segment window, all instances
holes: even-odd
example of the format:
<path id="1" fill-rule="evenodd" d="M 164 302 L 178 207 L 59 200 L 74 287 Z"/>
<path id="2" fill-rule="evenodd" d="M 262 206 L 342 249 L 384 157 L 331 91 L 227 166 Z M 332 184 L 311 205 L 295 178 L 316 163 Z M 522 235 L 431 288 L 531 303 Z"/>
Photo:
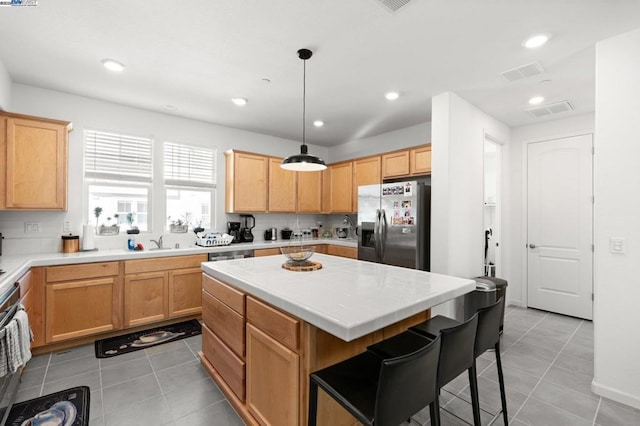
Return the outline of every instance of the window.
<path id="1" fill-rule="evenodd" d="M 145 231 L 149 229 L 147 205 L 148 206 L 152 180 L 152 139 L 125 135 L 115 133 L 86 130 L 85 134 L 84 175 L 88 190 L 88 217 L 95 220 L 97 226 L 103 224 L 126 224 L 127 213 L 133 213 L 134 223 L 140 230 Z M 96 218 L 94 212 L 97 206 L 102 208 L 102 215 Z"/>
<path id="2" fill-rule="evenodd" d="M 192 227 L 200 226 L 206 228 L 212 228 L 211 217 L 213 191 L 215 187 L 215 158 L 216 154 L 215 150 L 170 142 L 165 142 L 164 147 L 164 178 L 166 195 L 167 229 L 171 222 L 181 221 L 187 223 Z"/>

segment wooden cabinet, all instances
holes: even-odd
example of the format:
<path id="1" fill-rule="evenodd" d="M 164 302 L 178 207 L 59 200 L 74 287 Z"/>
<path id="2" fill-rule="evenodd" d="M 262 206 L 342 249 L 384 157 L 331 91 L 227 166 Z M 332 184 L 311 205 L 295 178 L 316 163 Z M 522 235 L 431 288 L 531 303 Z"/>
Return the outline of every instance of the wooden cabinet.
<path id="1" fill-rule="evenodd" d="M 297 205 L 296 195 L 297 193 L 297 173 L 289 170 L 283 169 L 280 166 L 282 159 L 278 158 L 269 158 L 269 165 L 268 206 L 268 212 L 295 212 Z"/>
<path id="2" fill-rule="evenodd" d="M 198 314 L 202 310 L 201 297 L 201 277 L 200 264 L 206 261 L 206 255 L 171 257 L 124 261 L 124 326 L 128 327 L 157 322 L 169 318 Z"/>
<path id="3" fill-rule="evenodd" d="M 45 335 L 46 344 L 114 330 L 122 329 L 121 285 L 118 262 L 106 262 L 102 263 L 50 267 L 46 268 L 45 313 Z M 106 272 L 111 275 L 105 276 L 99 275 Z"/>
<path id="4" fill-rule="evenodd" d="M 298 213 L 322 213 L 322 172 L 316 171 L 318 172 L 297 172 L 297 204 L 296 209 Z"/>
<path id="5" fill-rule="evenodd" d="M 403 150 L 382 155 L 382 178 L 393 178 L 407 176 L 410 174 L 410 155 L 408 150 Z"/>
<path id="6" fill-rule="evenodd" d="M 347 247 L 335 245 L 327 245 L 327 254 L 330 255 L 344 257 L 354 259 L 358 258 L 357 252 L 357 248 L 353 247 Z"/>
<path id="7" fill-rule="evenodd" d="M 60 121 L 0 112 L 0 209 L 39 210 L 63 211 L 67 209 L 67 180 L 68 132 L 71 127 L 69 122 Z"/>
<path id="8" fill-rule="evenodd" d="M 29 324 L 34 338 L 31 344 L 32 349 L 45 344 L 45 337 L 44 318 L 45 308 L 44 303 L 45 297 L 44 268 L 40 267 L 36 268 L 32 268 L 19 278 L 16 283 L 20 290 L 20 298 L 29 319 Z"/>
<path id="9" fill-rule="evenodd" d="M 431 144 L 428 145 L 411 149 L 410 152 L 410 173 L 413 175 L 431 174 Z"/>
<path id="10" fill-rule="evenodd" d="M 343 162 L 345 163 L 332 164 L 324 171 L 325 175 L 324 180 L 326 184 L 324 191 L 324 200 L 325 204 L 323 210 L 327 213 L 351 213 L 353 206 L 352 202 L 353 192 L 353 162 Z"/>
<path id="11" fill-rule="evenodd" d="M 227 213 L 243 212 L 258 213 L 267 211 L 268 178 L 269 164 L 269 157 L 260 155 L 237 151 L 229 151 L 225 152 L 226 158 L 225 209 Z"/>
<path id="12" fill-rule="evenodd" d="M 358 211 L 358 187 L 364 185 L 379 184 L 382 182 L 381 175 L 381 156 L 373 156 L 353 161 L 353 205 L 352 212 L 357 213 Z"/>
<path id="13" fill-rule="evenodd" d="M 267 249 L 258 249 L 254 250 L 254 257 L 259 257 L 275 255 L 281 254 L 281 252 L 280 248 L 269 248 Z"/>

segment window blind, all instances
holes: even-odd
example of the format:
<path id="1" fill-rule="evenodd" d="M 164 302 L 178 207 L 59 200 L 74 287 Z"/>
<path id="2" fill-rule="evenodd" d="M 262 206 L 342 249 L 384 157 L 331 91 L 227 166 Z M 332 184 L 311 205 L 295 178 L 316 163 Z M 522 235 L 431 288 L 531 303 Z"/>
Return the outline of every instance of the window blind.
<path id="1" fill-rule="evenodd" d="M 152 139 L 99 131 L 85 130 L 85 178 L 134 182 L 143 182 L 148 183 L 152 182 Z"/>
<path id="2" fill-rule="evenodd" d="M 165 185 L 199 187 L 214 188 L 216 183 L 215 172 L 215 159 L 216 151 L 211 149 L 197 147 L 170 142 L 165 142 L 164 147 L 164 175 Z"/>

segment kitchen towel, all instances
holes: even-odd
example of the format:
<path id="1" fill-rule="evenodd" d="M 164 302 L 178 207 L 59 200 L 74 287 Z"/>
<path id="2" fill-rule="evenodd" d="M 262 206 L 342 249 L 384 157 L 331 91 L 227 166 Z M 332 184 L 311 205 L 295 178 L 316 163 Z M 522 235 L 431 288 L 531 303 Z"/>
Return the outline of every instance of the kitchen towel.
<path id="1" fill-rule="evenodd" d="M 82 250 L 95 250 L 95 227 L 92 225 L 83 225 L 83 233 L 82 246 Z"/>
<path id="2" fill-rule="evenodd" d="M 13 319 L 5 326 L 5 336 L 7 348 L 8 369 L 10 373 L 15 373 L 18 369 L 20 367 L 24 365 L 22 358 L 19 329 L 17 321 Z"/>
<path id="3" fill-rule="evenodd" d="M 29 325 L 28 317 L 22 305 L 21 304 L 13 319 L 17 322 L 19 330 L 19 338 L 22 363 L 23 367 L 31 359 L 32 355 L 30 349 L 30 344 L 33 339 L 33 335 Z"/>
<path id="4" fill-rule="evenodd" d="M 0 338 L 0 377 L 4 377 L 5 376 L 9 373 L 8 366 L 7 350 L 6 343 L 6 338 L 2 337 L 4 338 Z"/>

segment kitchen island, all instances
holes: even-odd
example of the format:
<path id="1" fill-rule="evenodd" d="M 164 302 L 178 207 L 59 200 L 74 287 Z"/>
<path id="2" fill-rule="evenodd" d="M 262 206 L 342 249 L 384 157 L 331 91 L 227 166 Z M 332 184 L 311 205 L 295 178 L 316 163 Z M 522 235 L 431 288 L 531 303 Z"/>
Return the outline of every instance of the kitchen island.
<path id="1" fill-rule="evenodd" d="M 365 350 L 367 346 L 392 336 L 428 318 L 429 308 L 475 289 L 475 282 L 471 280 L 355 260 L 317 254 L 310 259 L 322 264 L 322 269 L 310 272 L 291 272 L 280 267 L 286 259 L 282 256 L 273 256 L 203 263 L 203 347 L 201 358 L 204 366 L 248 424 L 306 425 L 309 373 L 348 358 Z M 355 420 L 332 400 L 321 392 L 319 396 L 318 425 L 357 424 Z"/>

